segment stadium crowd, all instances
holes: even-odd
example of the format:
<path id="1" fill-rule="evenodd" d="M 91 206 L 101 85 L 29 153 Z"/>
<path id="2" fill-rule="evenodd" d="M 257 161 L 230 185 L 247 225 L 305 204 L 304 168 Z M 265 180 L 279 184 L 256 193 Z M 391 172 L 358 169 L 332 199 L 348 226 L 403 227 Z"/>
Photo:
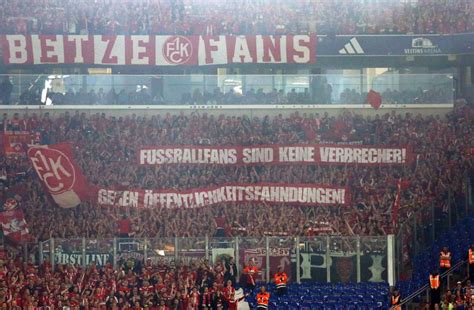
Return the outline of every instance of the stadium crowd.
<path id="1" fill-rule="evenodd" d="M 75 156 L 90 183 L 104 187 L 119 186 L 124 189 L 163 189 L 172 188 L 183 189 L 203 187 L 230 182 L 269 182 L 330 184 L 351 186 L 352 204 L 348 207 L 287 207 L 280 205 L 229 204 L 190 210 L 100 208 L 91 203 L 84 203 L 72 210 L 59 209 L 46 195 L 27 159 L 19 156 L 0 157 L 2 199 L 16 194 L 34 236 L 40 241 L 53 237 L 114 237 L 117 233 L 116 220 L 125 215 L 132 221 L 131 237 L 213 236 L 216 232 L 215 217 L 225 218 L 224 232 L 228 236 L 262 236 L 266 234 L 311 235 L 322 231 L 338 234 L 384 235 L 394 230 L 391 210 L 398 180 L 402 178 L 406 187 L 401 196 L 400 222 L 415 211 L 433 205 L 439 210 L 444 211 L 449 201 L 463 204 L 462 174 L 473 169 L 472 159 L 466 151 L 474 142 L 473 109 L 461 107 L 447 117 L 391 114 L 366 118 L 347 111 L 338 116 L 295 113 L 288 117 L 213 116 L 199 111 L 192 114 L 114 117 L 103 114 L 65 113 L 51 118 L 48 113 L 27 115 L 4 116 L 2 124 L 6 130 L 30 130 L 40 132 L 44 144 L 69 141 L 75 145 Z M 318 142 L 411 145 L 416 153 L 416 160 L 410 166 L 263 166 L 249 167 L 185 166 L 144 167 L 134 164 L 136 147 L 150 145 L 240 145 L 314 143 Z"/>
<path id="2" fill-rule="evenodd" d="M 100 267 L 93 262 L 85 268 L 75 265 L 56 265 L 54 271 L 48 259 L 40 267 L 20 260 L 9 259 L 0 263 L 0 306 L 4 309 L 127 309 L 140 310 L 144 309 L 157 310 L 224 309 L 237 309 L 237 304 L 244 296 L 240 291 L 238 296 L 235 289 L 235 277 L 227 267 L 231 266 L 229 261 L 218 262 L 212 266 L 204 259 L 194 261 L 188 264 L 177 262 L 168 263 L 163 260 L 154 265 L 150 260 L 144 263 L 130 259 L 122 265 L 115 271 L 110 263 Z"/>
<path id="3" fill-rule="evenodd" d="M 0 33 L 17 34 L 35 33 L 48 34 L 179 34 L 187 35 L 264 34 L 298 34 L 312 32 L 323 34 L 336 34 L 455 33 L 474 31 L 473 2 L 469 0 L 429 0 L 407 1 L 386 0 L 381 1 L 341 0 L 301 0 L 297 1 L 279 0 L 238 1 L 230 0 L 178 0 L 174 1 L 162 0 L 139 0 L 129 1 L 107 0 L 56 0 L 38 1 L 30 0 L 13 2 L 8 0 L 0 0 Z"/>

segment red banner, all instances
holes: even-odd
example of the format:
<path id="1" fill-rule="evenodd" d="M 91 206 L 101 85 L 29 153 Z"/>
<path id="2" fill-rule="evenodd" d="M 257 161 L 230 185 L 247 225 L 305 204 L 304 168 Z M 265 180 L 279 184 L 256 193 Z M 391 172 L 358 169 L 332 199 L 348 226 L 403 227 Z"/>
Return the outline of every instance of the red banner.
<path id="1" fill-rule="evenodd" d="M 81 170 L 75 162 L 71 146 L 69 143 L 60 143 L 60 144 L 45 146 L 30 146 L 27 153 L 38 176 L 47 190 L 51 195 L 54 200 L 60 207 L 67 208 L 71 208 L 77 206 L 80 202 L 85 200 L 90 196 L 91 190 Z"/>
<path id="2" fill-rule="evenodd" d="M 410 163 L 414 157 L 410 148 L 404 147 L 355 145 L 262 145 L 261 146 L 245 147 L 241 146 L 231 147 L 196 146 L 172 146 L 146 147 L 138 150 L 138 164 L 143 165 L 190 164 L 238 165 L 286 164 L 329 164 L 388 165 L 397 164 L 402 165 Z"/>
<path id="3" fill-rule="evenodd" d="M 77 64 L 100 65 L 136 65 L 159 66 L 174 66 L 183 65 L 194 66 L 240 64 L 248 63 L 255 64 L 314 64 L 316 60 L 316 34 L 310 35 L 274 35 L 230 36 L 159 36 L 137 35 L 128 36 L 120 35 L 115 36 L 107 35 L 1 35 L 0 39 L 3 50 L 3 60 L 5 65 L 42 64 Z"/>
<path id="4" fill-rule="evenodd" d="M 277 273 L 280 268 L 288 275 L 291 275 L 291 248 L 282 248 L 270 247 L 269 249 L 270 267 L 270 278 L 273 279 L 274 274 Z M 266 252 L 265 248 L 255 248 L 253 249 L 248 249 L 240 250 L 240 259 L 242 263 L 246 264 L 252 260 L 257 268 L 261 271 L 256 277 L 256 281 L 261 281 L 265 280 L 265 274 L 263 271 L 267 269 L 266 262 Z"/>
<path id="5" fill-rule="evenodd" d="M 290 184 L 268 183 L 246 184 L 230 183 L 220 186 L 216 186 L 208 188 L 203 188 L 179 191 L 174 189 L 166 190 L 121 190 L 99 189 L 97 193 L 97 204 L 105 206 L 116 206 L 138 208 L 196 208 L 208 206 L 220 203 L 246 202 L 312 206 L 317 205 L 347 205 L 350 201 L 350 193 L 348 188 L 339 186 L 308 184 Z"/>
<path id="6" fill-rule="evenodd" d="M 7 155 L 18 155 L 25 154 L 27 149 L 28 145 L 40 142 L 41 138 L 41 134 L 40 133 L 25 131 L 7 131 L 1 134 L 1 139 L 3 147 L 3 153 Z"/>

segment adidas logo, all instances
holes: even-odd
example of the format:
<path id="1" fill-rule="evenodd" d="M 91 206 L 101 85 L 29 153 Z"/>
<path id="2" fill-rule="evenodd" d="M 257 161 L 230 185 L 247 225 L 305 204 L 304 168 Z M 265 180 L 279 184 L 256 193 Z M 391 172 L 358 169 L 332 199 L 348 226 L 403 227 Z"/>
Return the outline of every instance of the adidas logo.
<path id="1" fill-rule="evenodd" d="M 348 43 L 343 46 L 345 47 L 339 50 L 339 54 L 365 54 L 364 50 L 363 50 L 358 41 L 354 36 Z"/>

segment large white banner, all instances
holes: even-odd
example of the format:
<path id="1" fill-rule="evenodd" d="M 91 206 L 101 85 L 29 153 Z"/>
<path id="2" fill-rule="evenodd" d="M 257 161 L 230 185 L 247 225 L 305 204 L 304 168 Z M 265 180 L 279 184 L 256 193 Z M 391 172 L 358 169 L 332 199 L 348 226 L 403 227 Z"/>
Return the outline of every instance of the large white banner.
<path id="1" fill-rule="evenodd" d="M 137 65 L 160 66 L 178 66 L 182 65 L 195 66 L 237 64 L 313 64 L 316 60 L 316 34 L 310 35 L 274 35 L 230 36 L 162 36 L 134 35 L 129 36 L 119 35 L 115 36 L 111 35 L 0 35 L 0 42 L 3 49 L 3 61 L 5 65 L 40 64 L 79 64 L 102 65 Z"/>
<path id="2" fill-rule="evenodd" d="M 174 190 L 128 190 L 98 189 L 97 194 L 97 204 L 105 206 L 116 206 L 138 208 L 196 208 L 208 206 L 221 203 L 244 202 L 313 206 L 318 205 L 345 205 L 349 203 L 350 199 L 349 189 L 345 187 L 328 185 L 308 184 L 292 184 L 266 183 L 248 184 L 232 183 L 219 186 L 187 190 L 182 191 Z"/>

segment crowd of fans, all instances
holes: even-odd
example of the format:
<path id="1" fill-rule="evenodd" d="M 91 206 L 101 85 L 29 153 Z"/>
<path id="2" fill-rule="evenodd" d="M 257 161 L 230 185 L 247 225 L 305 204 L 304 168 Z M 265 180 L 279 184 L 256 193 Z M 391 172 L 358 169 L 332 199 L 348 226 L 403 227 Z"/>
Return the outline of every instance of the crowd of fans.
<path id="1" fill-rule="evenodd" d="M 143 263 L 130 259 L 115 271 L 110 263 L 100 267 L 93 262 L 85 268 L 77 265 L 56 265 L 54 271 L 49 260 L 38 266 L 19 260 L 10 260 L 0 262 L 0 306 L 4 309 L 135 309 L 165 310 L 214 309 L 237 309 L 237 302 L 246 296 L 235 290 L 235 277 L 226 267 L 231 266 L 229 261 L 217 262 L 211 266 L 207 260 L 197 260 L 187 264 L 178 261 L 170 263 L 163 261 L 153 264 L 150 260 Z"/>
<path id="2" fill-rule="evenodd" d="M 308 235 L 320 231 L 344 235 L 384 235 L 395 230 L 391 214 L 398 179 L 402 178 L 408 185 L 401 195 L 400 222 L 415 211 L 432 205 L 443 211 L 449 200 L 462 203 L 463 173 L 472 170 L 473 163 L 466 150 L 474 142 L 473 109 L 460 108 L 446 117 L 432 116 L 388 114 L 371 118 L 345 112 L 338 116 L 295 113 L 287 117 L 215 116 L 204 113 L 166 115 L 114 117 L 103 114 L 65 113 L 51 118 L 47 112 L 41 115 L 5 116 L 1 125 L 8 130 L 29 130 L 42 132 L 42 144 L 70 141 L 75 145 L 75 156 L 90 183 L 106 188 L 112 186 L 134 189 L 184 189 L 204 187 L 230 182 L 269 182 L 330 184 L 350 186 L 352 195 L 351 206 L 313 207 L 291 207 L 280 205 L 226 204 L 189 210 L 99 208 L 93 203 L 84 203 L 72 210 L 61 210 L 49 199 L 26 158 L 16 156 L 0 157 L 0 168 L 3 199 L 14 193 L 22 195 L 20 205 L 24 210 L 33 235 L 41 241 L 53 237 L 114 237 L 117 232 L 115 220 L 125 214 L 132 222 L 131 237 L 213 236 L 216 232 L 215 217 L 224 217 L 226 236 L 261 236 L 268 234 Z M 204 166 L 144 167 L 135 164 L 137 147 L 149 145 L 241 145 L 315 143 L 320 142 L 351 142 L 369 144 L 412 145 L 417 159 L 409 166 L 276 166 L 236 167 Z"/>
<path id="3" fill-rule="evenodd" d="M 473 288 L 470 280 L 464 281 L 458 281 L 453 289 L 447 290 L 442 299 L 440 306 L 441 309 L 468 309 L 472 308 L 474 299 Z"/>
<path id="4" fill-rule="evenodd" d="M 425 0 L 409 1 L 387 0 L 378 1 L 346 0 L 301 0 L 297 1 L 279 0 L 236 1 L 232 0 L 141 0 L 128 1 L 108 0 L 53 0 L 37 1 L 31 0 L 14 2 L 7 0 L 0 0 L 0 33 L 19 34 L 33 33 L 50 34 L 171 34 L 198 35 L 251 34 L 297 34 L 315 32 L 322 34 L 437 33 L 460 33 L 474 30 L 473 2 L 469 0 Z"/>

